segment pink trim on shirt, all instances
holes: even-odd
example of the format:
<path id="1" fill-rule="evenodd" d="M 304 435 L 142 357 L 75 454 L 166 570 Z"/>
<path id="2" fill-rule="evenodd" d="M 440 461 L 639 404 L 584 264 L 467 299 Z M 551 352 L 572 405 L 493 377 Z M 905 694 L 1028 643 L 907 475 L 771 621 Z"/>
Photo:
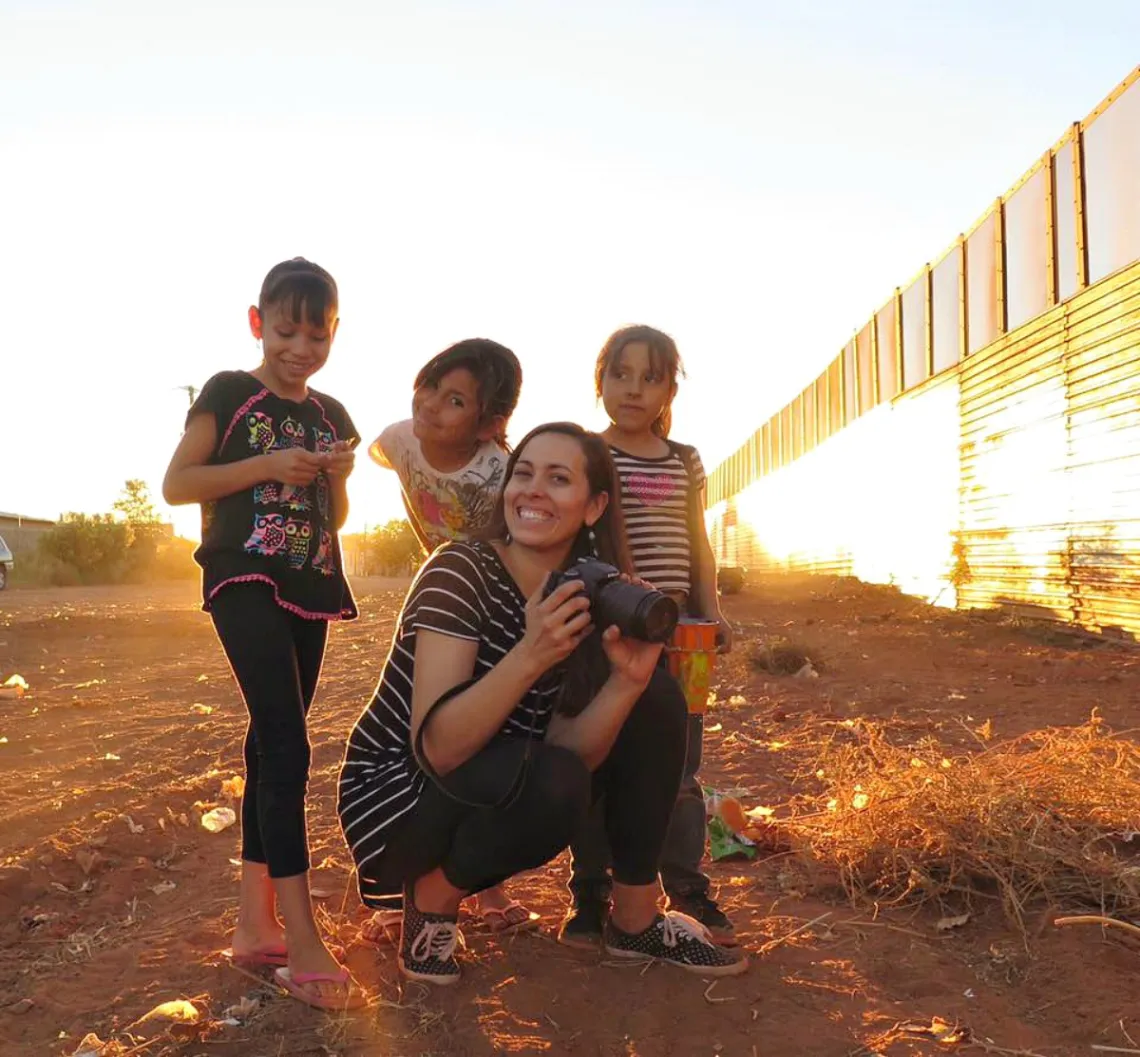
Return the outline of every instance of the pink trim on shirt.
<path id="1" fill-rule="evenodd" d="M 310 392 L 308 399 L 317 407 L 328 430 L 332 434 L 334 441 L 338 441 L 342 438 L 340 438 L 336 429 L 329 419 L 326 411 L 322 403 Z"/>
<path id="2" fill-rule="evenodd" d="M 258 402 L 266 397 L 270 391 L 266 388 L 262 388 L 259 392 L 250 397 L 234 414 L 222 438 L 217 447 L 217 451 L 220 453 L 225 444 L 239 420 Z"/>
<path id="3" fill-rule="evenodd" d="M 335 621 L 352 618 L 354 614 L 351 609 L 343 608 L 339 614 L 319 613 L 306 610 L 281 598 L 279 592 L 277 583 L 269 576 L 265 574 L 256 573 L 237 576 L 229 578 L 216 585 L 208 595 L 207 602 L 211 602 L 223 587 L 238 583 L 264 582 L 273 587 L 275 602 L 281 607 L 292 613 L 305 619 L 316 620 Z"/>

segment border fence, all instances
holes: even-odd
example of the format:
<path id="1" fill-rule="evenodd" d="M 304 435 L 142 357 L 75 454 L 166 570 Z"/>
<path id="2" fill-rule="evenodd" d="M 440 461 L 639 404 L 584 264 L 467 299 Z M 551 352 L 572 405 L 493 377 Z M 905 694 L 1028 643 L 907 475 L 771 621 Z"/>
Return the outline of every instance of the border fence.
<path id="1" fill-rule="evenodd" d="M 1135 637 L 1140 631 L 1140 66 L 1084 120 L 1076 123 L 940 257 L 883 303 L 825 370 L 710 474 L 706 517 L 718 561 L 760 573 L 780 570 L 830 572 L 890 584 L 948 606 L 999 607 Z"/>

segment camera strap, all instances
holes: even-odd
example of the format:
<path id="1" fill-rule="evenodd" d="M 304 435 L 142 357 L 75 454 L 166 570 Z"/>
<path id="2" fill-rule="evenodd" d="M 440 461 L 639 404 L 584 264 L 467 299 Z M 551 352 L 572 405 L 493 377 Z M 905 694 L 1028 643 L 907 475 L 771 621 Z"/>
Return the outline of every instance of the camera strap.
<path id="1" fill-rule="evenodd" d="M 484 803 L 467 799 L 448 786 L 448 778 L 437 773 L 427 758 L 423 745 L 424 735 L 429 722 L 438 709 L 448 701 L 463 693 L 478 682 L 478 678 L 471 678 L 454 686 L 443 694 L 430 706 L 421 723 L 414 740 L 413 751 L 418 766 L 440 791 L 452 801 L 476 809 L 502 810 L 511 805 L 521 792 L 532 753 L 533 737 L 526 737 L 523 757 L 505 792 L 496 801 Z"/>

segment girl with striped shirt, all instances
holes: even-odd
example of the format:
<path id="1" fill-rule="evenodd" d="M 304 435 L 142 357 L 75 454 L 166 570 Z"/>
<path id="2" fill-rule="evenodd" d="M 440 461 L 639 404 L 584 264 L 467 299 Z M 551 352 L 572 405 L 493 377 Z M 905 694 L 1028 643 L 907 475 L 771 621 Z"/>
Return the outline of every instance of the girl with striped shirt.
<path id="1" fill-rule="evenodd" d="M 365 903 L 374 906 L 390 894 L 403 891 L 404 914 L 398 961 L 404 976 L 441 985 L 457 981 L 458 910 L 463 898 L 554 859 L 580 829 L 595 798 L 606 797 L 605 828 L 613 853 L 613 908 L 603 940 L 611 957 L 658 958 L 709 976 L 741 972 L 747 963 L 717 947 L 696 921 L 657 910 L 659 860 L 684 763 L 686 707 L 678 686 L 658 665 L 661 646 L 624 638 L 615 627 L 593 628 L 588 600 L 575 580 L 544 594 L 549 575 L 590 554 L 629 571 L 615 473 L 604 440 L 573 424 L 540 426 L 524 439 L 508 461 L 505 486 L 483 540 L 445 544 L 430 557 L 409 591 L 377 690 L 350 735 L 339 784 L 338 809 Z"/>
<path id="2" fill-rule="evenodd" d="M 676 344 L 667 334 L 649 326 L 631 326 L 616 331 L 606 342 L 595 364 L 595 387 L 611 423 L 603 433 L 620 476 L 620 498 L 635 574 L 674 598 L 692 616 L 719 622 L 719 647 L 726 652 L 732 645 L 732 628 L 720 611 L 716 585 L 716 566 L 703 521 L 706 476 L 697 449 L 670 440 L 671 407 L 683 369 Z M 727 946 L 735 945 L 732 924 L 710 895 L 710 881 L 700 868 L 707 840 L 707 821 L 703 793 L 697 776 L 702 756 L 703 716 L 695 713 L 688 718 L 688 744 L 684 774 L 663 853 L 661 874 L 670 907 L 700 921 L 717 941 Z M 612 887 L 608 872 L 611 856 L 598 809 L 572 847 L 573 867 L 569 886 L 575 903 L 563 924 L 559 939 L 570 946 L 595 946 L 601 936 Z"/>

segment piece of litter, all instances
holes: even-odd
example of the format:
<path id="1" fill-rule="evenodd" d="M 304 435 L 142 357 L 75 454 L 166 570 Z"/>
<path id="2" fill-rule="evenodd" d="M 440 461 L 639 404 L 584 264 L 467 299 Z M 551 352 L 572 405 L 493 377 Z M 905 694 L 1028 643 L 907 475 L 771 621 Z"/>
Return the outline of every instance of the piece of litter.
<path id="1" fill-rule="evenodd" d="M 762 806 L 758 806 L 750 809 L 746 813 L 749 819 L 761 821 L 765 821 L 772 817 L 775 812 L 773 808 Z"/>
<path id="2" fill-rule="evenodd" d="M 238 1003 L 225 1009 L 223 1016 L 229 1018 L 227 1022 L 235 1025 L 245 1018 L 256 1012 L 260 1004 L 257 999 L 243 996 Z"/>
<path id="3" fill-rule="evenodd" d="M 0 736 L 0 744 L 7 744 L 9 739 L 5 736 Z"/>
<path id="4" fill-rule="evenodd" d="M 92 1032 L 84 1036 L 77 1048 L 73 1053 L 73 1057 L 100 1057 L 106 1051 L 108 1044 L 101 1040 L 98 1035 Z"/>
<path id="5" fill-rule="evenodd" d="M 18 698 L 23 696 L 29 688 L 28 683 L 19 674 L 13 674 L 0 688 L 0 697 L 9 698 Z"/>
<path id="6" fill-rule="evenodd" d="M 718 722 L 704 729 L 706 733 L 713 733 L 720 732 L 723 728 L 721 723 Z"/>
<path id="7" fill-rule="evenodd" d="M 938 931 L 948 931 L 965 925 L 970 919 L 970 913 L 966 913 L 956 916 L 943 917 L 936 923 L 935 928 Z"/>
<path id="8" fill-rule="evenodd" d="M 140 824 L 136 824 L 131 816 L 125 815 L 123 817 L 127 824 L 131 833 L 134 834 L 139 834 L 144 831 L 144 827 Z"/>
<path id="9" fill-rule="evenodd" d="M 205 674 L 200 674 L 197 678 L 197 682 L 202 683 L 208 681 L 208 676 Z"/>
<path id="10" fill-rule="evenodd" d="M 814 679 L 819 677 L 810 660 L 807 660 L 801 668 L 796 671 L 794 677 L 800 679 Z"/>
<path id="11" fill-rule="evenodd" d="M 120 756 L 114 753 L 108 752 L 102 758 L 103 760 L 108 761 L 117 762 L 121 760 Z"/>
<path id="12" fill-rule="evenodd" d="M 211 715 L 214 711 L 214 707 L 201 703 L 195 703 L 191 705 L 191 711 L 194 713 L 204 715 Z"/>
<path id="13" fill-rule="evenodd" d="M 239 799 L 243 796 L 245 787 L 245 778 L 239 775 L 223 780 L 221 787 L 221 796 L 233 799 Z"/>
<path id="14" fill-rule="evenodd" d="M 161 1020 L 176 1023 L 197 1023 L 201 1015 L 196 1007 L 184 998 L 165 1002 L 155 1007 L 141 1018 L 139 1023 L 155 1020 Z"/>
<path id="15" fill-rule="evenodd" d="M 151 890 L 155 895 L 162 895 L 173 890 L 178 886 L 173 882 L 165 881 L 157 884 L 152 887 Z"/>
<path id="16" fill-rule="evenodd" d="M 964 997 L 969 998 L 975 998 L 976 994 L 972 988 L 967 988 L 963 993 Z"/>
<path id="17" fill-rule="evenodd" d="M 211 833 L 219 833 L 236 823 L 236 815 L 232 808 L 220 807 L 205 813 L 201 819 L 201 826 Z"/>

